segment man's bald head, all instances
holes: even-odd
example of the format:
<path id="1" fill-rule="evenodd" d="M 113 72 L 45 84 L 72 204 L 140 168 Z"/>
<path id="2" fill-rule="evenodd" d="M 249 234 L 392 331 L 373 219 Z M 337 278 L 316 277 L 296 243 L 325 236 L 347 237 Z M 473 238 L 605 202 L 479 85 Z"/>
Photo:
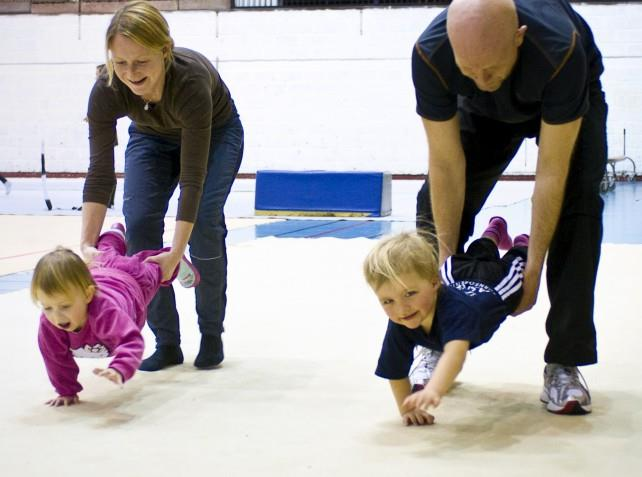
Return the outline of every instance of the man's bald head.
<path id="1" fill-rule="evenodd" d="M 480 89 L 486 91 L 495 91 L 510 73 L 516 61 L 518 49 L 522 42 L 527 27 L 519 27 L 516 8 L 513 0 L 453 0 L 448 9 L 447 24 L 448 36 L 458 65 L 463 74 L 472 78 Z"/>

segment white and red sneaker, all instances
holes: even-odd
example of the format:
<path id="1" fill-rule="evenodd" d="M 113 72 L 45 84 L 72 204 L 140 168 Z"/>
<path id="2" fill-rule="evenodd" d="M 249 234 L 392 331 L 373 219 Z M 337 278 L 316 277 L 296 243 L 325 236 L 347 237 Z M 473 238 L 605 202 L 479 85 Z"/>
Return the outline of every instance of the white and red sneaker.
<path id="1" fill-rule="evenodd" d="M 181 285 L 186 288 L 190 288 L 198 286 L 200 282 L 200 274 L 194 265 L 184 256 L 180 260 L 177 279 Z"/>
<path id="2" fill-rule="evenodd" d="M 591 397 L 586 382 L 577 367 L 550 363 L 545 366 L 544 375 L 544 387 L 540 396 L 540 400 L 545 404 L 548 411 L 556 414 L 577 415 L 587 414 L 591 412 Z"/>

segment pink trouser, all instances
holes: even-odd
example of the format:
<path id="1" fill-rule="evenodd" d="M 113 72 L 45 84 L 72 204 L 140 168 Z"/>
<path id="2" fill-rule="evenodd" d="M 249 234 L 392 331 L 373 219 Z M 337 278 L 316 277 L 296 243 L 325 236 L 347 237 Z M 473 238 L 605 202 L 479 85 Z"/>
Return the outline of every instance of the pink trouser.
<path id="1" fill-rule="evenodd" d="M 140 286 L 148 303 L 153 297 L 161 286 L 170 286 L 171 282 L 175 279 L 178 273 L 178 266 L 172 276 L 168 281 L 162 281 L 162 272 L 160 267 L 157 263 L 149 261 L 144 261 L 149 257 L 154 256 L 166 251 L 170 250 L 170 248 L 165 248 L 158 250 L 144 250 L 132 256 L 126 256 L 126 244 L 124 236 L 117 230 L 110 230 L 100 235 L 96 247 L 101 252 L 95 260 L 96 265 L 107 268 L 113 268 L 124 272 L 131 276 Z"/>

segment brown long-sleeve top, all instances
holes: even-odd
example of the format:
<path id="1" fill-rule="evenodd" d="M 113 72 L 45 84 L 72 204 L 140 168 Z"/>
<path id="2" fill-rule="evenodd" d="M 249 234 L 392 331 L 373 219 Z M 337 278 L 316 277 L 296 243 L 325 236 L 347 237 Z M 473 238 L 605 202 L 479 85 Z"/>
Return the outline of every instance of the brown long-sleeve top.
<path id="1" fill-rule="evenodd" d="M 115 76 L 111 87 L 107 85 L 107 78 L 105 74 L 99 76 L 90 94 L 87 116 L 89 127 L 90 162 L 83 192 L 83 202 L 94 202 L 107 205 L 116 181 L 114 163 L 114 147 L 116 140 L 116 123 L 118 119 L 127 116 L 135 123 L 137 129 L 143 133 L 161 136 L 179 141 L 181 146 L 179 183 L 180 191 L 177 219 L 193 223 L 196 218 L 207 167 L 212 127 L 222 126 L 229 119 L 232 109 L 232 100 L 228 89 L 210 61 L 200 53 L 184 48 L 174 48 L 174 60 L 166 74 L 162 99 L 147 112 L 144 108 L 146 103 Z"/>

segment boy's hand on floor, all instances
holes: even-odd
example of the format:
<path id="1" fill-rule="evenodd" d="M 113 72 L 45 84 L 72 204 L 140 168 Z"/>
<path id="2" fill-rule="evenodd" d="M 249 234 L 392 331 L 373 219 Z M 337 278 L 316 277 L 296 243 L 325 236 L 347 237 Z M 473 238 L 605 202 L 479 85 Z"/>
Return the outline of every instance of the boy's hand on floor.
<path id="1" fill-rule="evenodd" d="M 416 409 L 406 412 L 402 415 L 402 419 L 405 425 L 409 426 L 412 425 L 430 425 L 434 424 L 434 416 L 425 411 L 421 409 Z"/>
<path id="2" fill-rule="evenodd" d="M 99 368 L 95 368 L 93 371 L 94 374 L 98 376 L 103 377 L 107 379 L 117 385 L 123 387 L 123 378 L 121 374 L 116 370 L 112 368 L 103 369 Z"/>
<path id="3" fill-rule="evenodd" d="M 78 396 L 76 394 L 72 396 L 59 396 L 46 402 L 45 404 L 51 407 L 70 406 L 79 402 Z"/>
<path id="4" fill-rule="evenodd" d="M 439 406 L 441 399 L 441 395 L 428 386 L 420 391 L 412 394 L 405 399 L 403 403 L 403 409 L 410 410 L 423 410 L 431 407 L 435 408 Z"/>

